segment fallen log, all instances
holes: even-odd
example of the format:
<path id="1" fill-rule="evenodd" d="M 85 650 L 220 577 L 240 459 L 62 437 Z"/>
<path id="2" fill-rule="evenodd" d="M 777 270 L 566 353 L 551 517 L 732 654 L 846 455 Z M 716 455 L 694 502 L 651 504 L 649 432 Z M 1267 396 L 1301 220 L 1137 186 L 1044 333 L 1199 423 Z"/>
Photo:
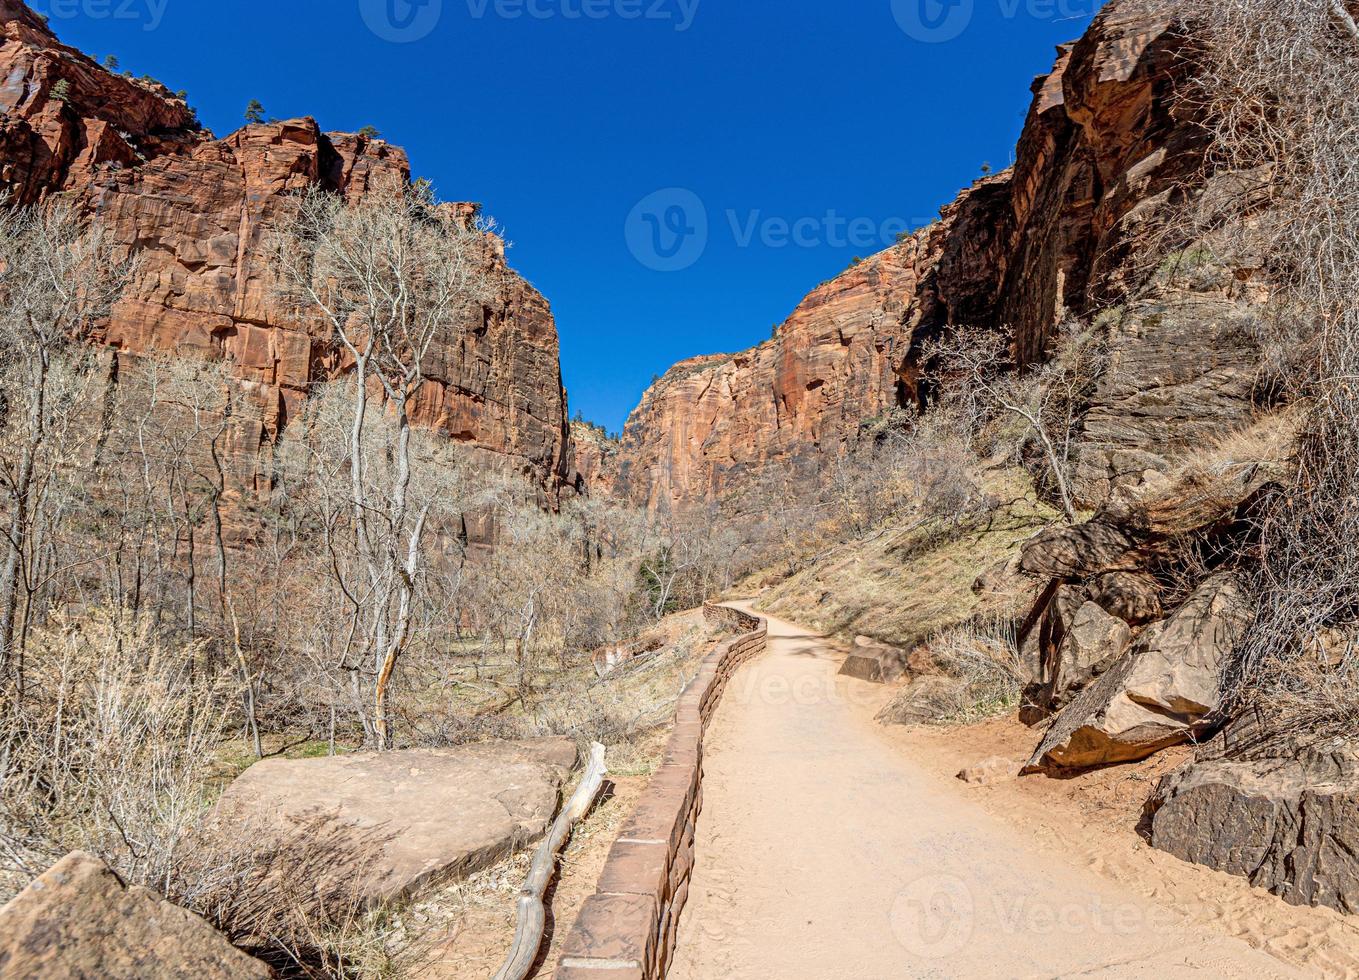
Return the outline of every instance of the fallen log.
<path id="1" fill-rule="evenodd" d="M 604 758 L 605 747 L 592 742 L 589 761 L 578 787 L 554 823 L 549 834 L 538 847 L 517 904 L 517 925 L 511 950 L 493 980 L 525 980 L 539 953 L 546 926 L 546 912 L 543 899 L 555 869 L 558 853 L 569 838 L 575 824 L 589 812 L 602 787 L 607 771 Z"/>

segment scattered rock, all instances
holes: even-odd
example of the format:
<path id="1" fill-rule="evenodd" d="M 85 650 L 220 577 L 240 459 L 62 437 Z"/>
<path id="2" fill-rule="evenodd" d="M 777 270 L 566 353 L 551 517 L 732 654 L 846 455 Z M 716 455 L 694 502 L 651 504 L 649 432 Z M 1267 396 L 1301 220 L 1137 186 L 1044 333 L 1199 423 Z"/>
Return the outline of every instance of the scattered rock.
<path id="1" fill-rule="evenodd" d="M 270 760 L 253 765 L 229 787 L 220 804 L 220 815 L 286 837 L 317 816 L 332 814 L 336 824 L 352 829 L 353 849 L 336 873 L 352 874 L 365 901 L 382 901 L 411 895 L 436 882 L 468 875 L 496 863 L 514 848 L 540 838 L 556 815 L 562 783 L 578 759 L 575 743 L 564 737 L 520 742 L 496 742 L 442 749 L 359 754 L 307 760 Z"/>
<path id="2" fill-rule="evenodd" d="M 1029 763 L 1025 773 L 1076 770 L 1142 759 L 1163 748 L 1186 741 L 1201 730 L 1205 718 L 1218 707 L 1224 660 L 1254 618 L 1231 576 L 1221 575 L 1209 579 L 1171 618 L 1146 630 L 1131 652 L 1086 689 L 1058 716 Z"/>
<path id="3" fill-rule="evenodd" d="M 205 920 L 142 887 L 126 887 L 108 865 L 93 855 L 79 851 L 69 854 L 31 884 L 0 911 L 0 975 L 9 980 L 58 980 L 63 977 L 105 980 L 214 980 L 262 980 L 273 975 L 266 965 L 235 948 Z"/>
<path id="4" fill-rule="evenodd" d="M 1328 906 L 1350 914 L 1359 912 L 1359 742 L 1351 738 L 1310 739 L 1294 734 L 1281 734 L 1253 711 L 1201 749 L 1195 761 L 1163 778 L 1149 804 L 1145 829 L 1152 845 L 1184 860 L 1243 877 L 1295 905 Z"/>
<path id="5" fill-rule="evenodd" d="M 902 649 L 886 645 L 865 636 L 858 636 L 855 641 L 854 647 L 841 668 L 839 674 L 870 682 L 883 684 L 895 682 L 911 674 L 910 654 Z"/>
<path id="6" fill-rule="evenodd" d="M 973 785 L 986 786 L 1018 779 L 1023 762 L 1003 757 L 994 757 L 963 769 L 957 776 L 960 781 Z"/>

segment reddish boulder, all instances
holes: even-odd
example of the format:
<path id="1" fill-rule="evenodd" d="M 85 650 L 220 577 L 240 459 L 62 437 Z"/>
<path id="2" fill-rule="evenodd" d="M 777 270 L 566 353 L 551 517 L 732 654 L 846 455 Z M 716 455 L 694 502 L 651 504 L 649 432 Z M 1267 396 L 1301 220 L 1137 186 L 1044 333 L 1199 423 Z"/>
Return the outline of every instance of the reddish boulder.
<path id="1" fill-rule="evenodd" d="M 238 950 L 202 918 L 167 901 L 144 887 L 126 887 L 103 861 L 82 851 L 67 855 L 0 911 L 0 975 L 10 980 L 55 980 L 59 978 L 96 978 L 100 980 L 264 980 L 274 974 L 264 963 Z"/>

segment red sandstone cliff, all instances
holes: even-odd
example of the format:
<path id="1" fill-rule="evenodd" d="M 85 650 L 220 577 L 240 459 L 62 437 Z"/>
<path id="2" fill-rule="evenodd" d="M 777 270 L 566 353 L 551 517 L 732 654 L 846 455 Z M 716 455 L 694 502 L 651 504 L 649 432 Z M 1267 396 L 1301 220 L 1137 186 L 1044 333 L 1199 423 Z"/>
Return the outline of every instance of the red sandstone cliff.
<path id="1" fill-rule="evenodd" d="M 362 136 L 324 133 L 312 118 L 249 126 L 221 140 L 200 129 L 190 108 L 159 83 L 114 75 L 58 41 L 37 16 L 18 0 L 0 0 L 0 185 L 24 205 L 62 191 L 78 195 L 106 220 L 119 240 L 142 257 L 139 272 L 108 323 L 103 338 L 118 355 L 120 372 L 134 371 L 137 355 L 163 350 L 221 360 L 245 388 L 258 411 L 235 440 L 232 468 L 239 487 L 264 490 L 269 482 L 268 447 L 314 383 L 335 376 L 340 362 L 322 325 L 289 321 L 273 298 L 260 250 L 286 194 L 310 183 L 361 196 L 380 174 L 409 179 L 410 166 L 402 150 Z M 525 281 L 510 273 L 499 296 L 470 322 L 451 324 L 437 345 L 416 416 L 421 424 L 440 428 L 481 456 L 532 478 L 550 500 L 565 476 L 569 439 L 555 325 L 547 301 Z M 488 235 L 485 261 L 504 267 L 504 243 Z"/>
<path id="2" fill-rule="evenodd" d="M 856 440 L 861 424 L 895 405 L 916 403 L 919 344 L 950 324 L 986 325 L 1009 330 L 1021 365 L 1040 359 L 1064 310 L 1085 317 L 1122 303 L 1110 326 L 1114 363 L 1097 394 L 1080 460 L 1083 492 L 1094 500 L 1120 475 L 1156 465 L 1161 453 L 1245 417 L 1251 409 L 1250 373 L 1257 354 L 1229 333 L 1233 313 L 1248 300 L 1250 269 L 1200 289 L 1193 312 L 1153 288 L 1132 246 L 1163 205 L 1176 202 L 1190 176 L 1205 179 L 1203 133 L 1175 95 L 1190 66 L 1184 41 L 1169 22 L 1142 16 L 1134 3 L 1114 0 L 1079 41 L 1060 49 L 1054 71 L 1034 82 L 1031 107 L 1012 170 L 979 181 L 943 210 L 939 222 L 813 291 L 771 341 L 739 355 L 684 361 L 653 386 L 629 421 L 613 470 L 603 480 L 628 499 L 653 506 L 708 503 L 741 492 L 770 463 L 795 461 L 806 474 Z"/>

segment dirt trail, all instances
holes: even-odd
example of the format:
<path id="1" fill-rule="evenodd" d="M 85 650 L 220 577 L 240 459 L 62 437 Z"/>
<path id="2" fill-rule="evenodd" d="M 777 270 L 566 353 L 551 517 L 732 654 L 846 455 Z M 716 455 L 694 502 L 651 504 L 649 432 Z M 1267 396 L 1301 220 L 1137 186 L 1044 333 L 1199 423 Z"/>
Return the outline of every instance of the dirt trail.
<path id="1" fill-rule="evenodd" d="M 770 618 L 770 653 L 745 669 L 730 687 L 711 729 L 705 753 L 704 809 L 698 830 L 697 860 L 671 980 L 736 980 L 775 977 L 785 980 L 884 980 L 895 977 L 1297 977 L 1296 970 L 1234 938 L 1187 924 L 1184 917 L 1073 863 L 1055 860 L 969 799 L 962 784 L 939 778 L 894 747 L 872 720 L 871 704 L 882 695 L 870 686 L 836 677 L 840 658 L 819 638 L 786 622 Z"/>

